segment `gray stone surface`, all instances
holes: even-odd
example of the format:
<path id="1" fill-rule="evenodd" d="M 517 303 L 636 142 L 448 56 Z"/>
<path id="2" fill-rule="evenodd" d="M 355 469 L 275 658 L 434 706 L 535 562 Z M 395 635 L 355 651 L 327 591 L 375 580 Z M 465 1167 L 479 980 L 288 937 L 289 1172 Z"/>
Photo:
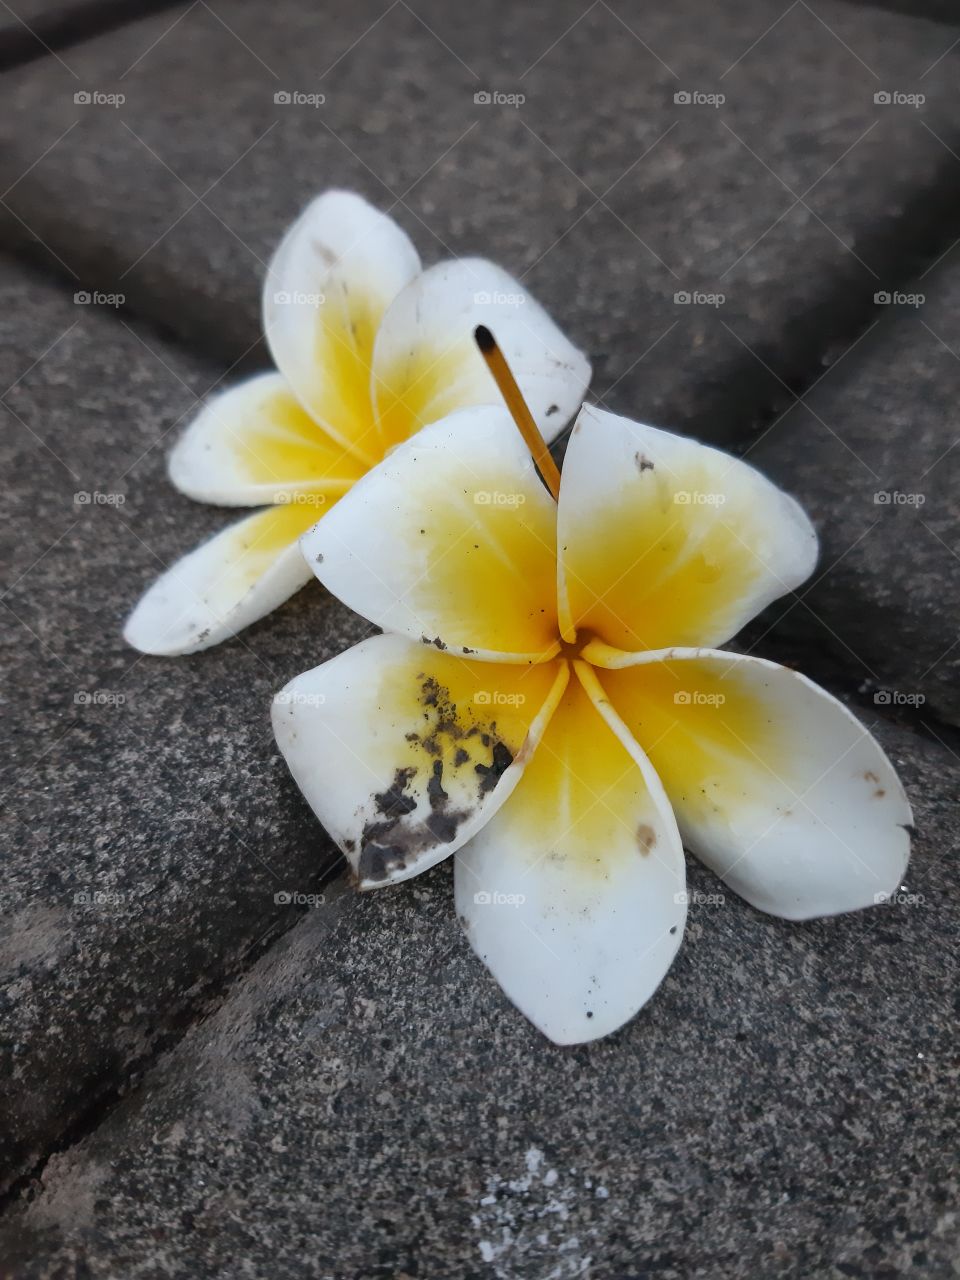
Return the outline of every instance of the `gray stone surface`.
<path id="1" fill-rule="evenodd" d="M 269 726 L 269 699 L 292 675 L 366 632 L 365 626 L 312 587 L 242 639 L 180 663 L 139 657 L 121 641 L 122 620 L 144 586 L 173 558 L 233 517 L 178 496 L 166 481 L 163 456 L 181 418 L 215 379 L 215 371 L 146 333 L 136 334 L 109 308 L 74 304 L 72 295 L 5 264 L 0 273 L 0 370 L 3 492 L 1 642 L 5 673 L 0 942 L 0 1076 L 5 1082 L 0 1118 L 0 1181 L 30 1165 L 94 1101 L 181 1022 L 260 941 L 295 918 L 296 908 L 274 903 L 278 890 L 310 891 L 333 858 L 332 846 L 308 815 L 277 756 Z"/>
<path id="2" fill-rule="evenodd" d="M 856 2 L 872 8 L 878 7 L 914 17 L 920 16 L 956 26 L 960 20 L 960 14 L 953 0 L 856 0 Z"/>
<path id="3" fill-rule="evenodd" d="M 806 399 L 777 420 L 748 452 L 748 459 L 790 488 L 813 516 L 822 538 L 822 562 L 792 608 L 777 607 L 778 632 L 807 652 L 819 650 L 832 655 L 849 679 L 862 679 L 877 699 L 957 724 L 960 720 L 960 423 L 960 260 L 955 256 L 900 292 L 901 301 L 877 306 L 875 326 L 836 367 L 828 369 Z"/>
<path id="4" fill-rule="evenodd" d="M 135 21 L 159 9 L 175 7 L 179 0 L 5 0 L 0 9 L 0 71 L 47 55 L 58 61 L 63 70 L 71 75 L 69 46 L 129 21 Z"/>
<path id="5" fill-rule="evenodd" d="M 65 14 L 79 12 L 92 14 L 120 6 L 111 5 L 110 0 L 5 0 L 0 15 L 0 31 L 14 29 L 18 25 L 28 25 L 41 31 L 48 23 L 59 21 Z M 140 17 L 151 6 L 148 0 L 125 0 L 122 6 L 132 17 Z"/>
<path id="6" fill-rule="evenodd" d="M 943 231 L 960 188 L 953 34 L 945 27 L 843 4 L 607 5 L 359 4 L 321 15 L 308 3 L 211 0 L 139 22 L 4 77 L 13 109 L 0 120 L 0 239 L 52 261 L 59 281 L 0 264 L 0 393 L 5 694 L 0 943 L 0 1183 L 50 1159 L 0 1220 L 0 1276 L 33 1277 L 510 1278 L 950 1276 L 957 1256 L 955 1075 L 949 1017 L 956 996 L 957 922 L 948 864 L 958 845 L 956 740 L 934 724 L 944 744 L 885 723 L 879 729 L 910 787 L 920 833 L 903 903 L 805 927 L 765 919 L 729 895 L 722 908 L 693 907 L 686 946 L 654 1003 L 613 1039 L 568 1051 L 551 1047 L 514 1012 L 471 954 L 454 919 L 449 869 L 363 900 L 324 882 L 336 859 L 289 779 L 269 734 L 268 699 L 289 677 L 367 634 L 367 626 L 312 588 L 230 645 L 176 663 L 136 657 L 119 638 L 123 616 L 159 568 L 232 517 L 177 497 L 164 478 L 163 451 L 225 362 L 257 363 L 259 276 L 277 236 L 302 203 L 325 185 L 353 185 L 396 213 L 430 261 L 450 252 L 487 252 L 523 277 L 597 362 L 597 389 L 610 407 L 719 439 L 739 438 L 822 358 L 836 367 L 750 454 L 808 503 L 825 537 L 824 577 L 766 640 L 870 689 L 929 696 L 929 712 L 956 717 L 957 480 L 954 268 L 940 267 L 918 313 L 900 310 L 846 355 L 881 289 L 896 289 Z M 71 302 L 74 288 L 119 292 L 205 359 L 131 324 L 131 313 Z M 326 893 L 328 901 L 304 919 L 275 895 Z M 879 91 L 926 94 L 925 109 L 873 103 Z M 279 90 L 327 94 L 322 108 L 273 103 Z M 721 108 L 673 102 L 676 90 L 727 95 Z M 924 506 L 872 503 L 878 491 L 923 492 Z M 673 303 L 680 290 L 725 293 L 723 306 Z M 525 94 L 521 107 L 473 102 L 479 90 Z M 126 96 L 121 106 L 73 102 L 77 91 Z M 717 892 L 707 872 L 691 870 L 692 887 Z"/>
<path id="7" fill-rule="evenodd" d="M 172 324 L 182 336 L 229 362 L 246 357 L 259 334 L 257 281 L 282 229 L 315 191 L 332 184 L 356 187 L 397 214 L 431 261 L 448 253 L 485 252 L 522 276 L 596 360 L 596 389 L 611 407 L 718 439 L 742 436 L 758 408 L 789 399 L 784 389 L 826 350 L 857 333 L 873 292 L 940 231 L 960 192 L 958 107 L 949 27 L 827 0 L 815 7 L 758 0 L 719 8 L 705 0 L 649 5 L 563 0 L 546 11 L 501 0 L 466 10 L 436 1 L 343 5 L 320 21 L 308 0 L 280 0 L 268 13 L 257 0 L 209 0 L 172 25 L 167 13 L 75 50 L 72 65 L 86 92 L 126 95 L 122 106 L 73 104 L 78 81 L 53 62 L 28 67 L 9 84 L 18 111 L 0 121 L 5 239 L 47 250 L 89 287 L 124 289 L 135 306 Z M 273 103 L 276 92 L 326 95 L 322 107 Z M 920 93 L 924 108 L 874 102 L 874 94 Z M 477 92 L 525 95 L 522 106 L 474 103 Z M 675 94 L 726 95 L 722 106 L 675 102 Z M 724 305 L 674 303 L 677 293 L 725 296 Z"/>
<path id="8" fill-rule="evenodd" d="M 722 906 L 692 908 L 686 944 L 657 996 L 638 1018 L 611 1039 L 573 1049 L 551 1047 L 512 1009 L 471 953 L 455 921 L 448 864 L 393 890 L 361 897 L 335 890 L 240 980 L 215 1015 L 192 1030 L 90 1138 L 50 1161 L 33 1201 L 10 1212 L 0 1230 L 0 1252 L 19 1280 L 60 1277 L 218 1277 L 429 1278 L 662 1277 L 668 1279 L 951 1277 L 957 1253 L 955 1064 L 951 1047 L 958 941 L 953 859 L 958 845 L 957 757 L 904 731 L 882 725 L 877 729 L 907 782 L 920 831 L 905 887 L 919 899 L 800 927 L 762 916 L 730 895 Z M 692 868 L 691 886 L 710 893 L 723 888 L 706 873 Z"/>

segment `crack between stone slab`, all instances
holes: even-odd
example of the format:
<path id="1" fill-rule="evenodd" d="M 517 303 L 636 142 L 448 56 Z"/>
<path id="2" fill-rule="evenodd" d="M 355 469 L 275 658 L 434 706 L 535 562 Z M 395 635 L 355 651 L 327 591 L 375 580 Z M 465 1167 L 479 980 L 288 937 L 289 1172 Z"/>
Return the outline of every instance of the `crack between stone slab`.
<path id="1" fill-rule="evenodd" d="M 165 1025 L 153 1038 L 147 1048 L 92 1091 L 84 1107 L 45 1148 L 28 1168 L 11 1179 L 0 1193 L 0 1223 L 17 1208 L 21 1208 L 43 1191 L 43 1175 L 51 1160 L 78 1145 L 97 1130 L 119 1105 L 134 1091 L 163 1055 L 176 1048 L 189 1032 L 215 1014 L 238 983 L 301 922 L 309 907 L 292 906 L 289 914 L 272 922 L 265 933 L 247 947 L 195 996 L 165 1016 Z M 340 857 L 319 879 L 316 888 L 321 890 L 344 874 L 344 860 Z"/>
<path id="2" fill-rule="evenodd" d="M 786 332 L 785 351 L 798 353 L 799 359 L 777 361 L 775 353 L 759 349 L 757 354 L 779 374 L 784 385 L 784 395 L 756 405 L 751 427 L 739 443 L 743 451 L 748 451 L 758 436 L 793 403 L 791 397 L 802 398 L 844 354 L 879 321 L 881 327 L 896 323 L 896 308 L 879 310 L 873 296 L 877 290 L 908 292 L 910 284 L 932 267 L 948 262 L 960 235 L 960 164 L 945 151 L 937 180 L 915 191 L 896 219 L 857 240 L 858 254 L 876 270 L 880 278 L 854 285 L 845 276 L 811 308 L 799 314 Z M 832 333 L 826 342 L 817 342 L 817 334 L 826 330 Z M 960 149 L 960 140 L 950 137 L 949 141 Z M 745 352 L 745 359 L 757 361 Z M 795 366 L 783 372 L 789 362 Z"/>
<path id="3" fill-rule="evenodd" d="M 855 263 L 836 272 L 832 284 L 815 304 L 797 314 L 784 330 L 783 341 L 740 351 L 711 375 L 715 380 L 708 406 L 691 414 L 671 413 L 669 402 L 664 406 L 665 425 L 695 437 L 716 438 L 717 423 L 729 425 L 723 436 L 729 448 L 747 448 L 795 399 L 799 397 L 878 320 L 874 291 L 898 289 L 943 256 L 957 238 L 956 208 L 960 205 L 960 167 L 946 150 L 937 176 L 912 194 L 898 215 L 886 218 L 873 230 L 857 240 L 857 256 L 869 262 L 880 278 L 867 280 Z M 176 279 L 153 278 L 147 284 L 129 273 L 129 264 L 102 236 L 102 229 L 74 222 L 69 253 L 77 272 L 28 234 L 14 217 L 0 209 L 0 222 L 8 255 L 42 265 L 63 285 L 125 294 L 124 311 L 148 322 L 196 354 L 221 364 L 236 378 L 262 368 L 269 360 L 262 337 L 251 344 L 247 320 L 234 309 L 225 313 L 220 300 L 194 293 L 187 300 Z M 566 439 L 563 435 L 556 442 L 561 453 Z M 951 137 L 945 140 L 960 149 L 960 141 Z M 150 0 L 161 6 L 170 0 Z M 782 391 L 771 389 L 779 381 Z"/>
<path id="4" fill-rule="evenodd" d="M 30 25 L 11 19 L 8 11 L 5 16 L 9 19 L 0 29 L 0 71 L 6 71 L 55 54 L 90 39 L 95 38 L 166 9 L 183 6 L 187 0 L 140 0 L 135 6 L 128 0 L 88 0 L 78 4 L 63 3 L 62 7 L 33 21 Z"/>
<path id="5" fill-rule="evenodd" d="M 24 1196 L 39 1185 L 50 1158 L 72 1148 L 96 1130 L 163 1054 L 176 1046 L 193 1026 L 207 1018 L 220 1006 L 234 984 L 296 924 L 303 913 L 297 910 L 241 955 L 196 997 L 164 1017 L 165 1025 L 146 1049 L 112 1078 L 102 1081 L 87 1105 L 0 1199 L 0 1216 L 23 1201 Z M 958 228 L 954 220 L 960 194 L 960 175 L 952 161 L 944 164 L 939 181 L 918 191 L 895 221 L 890 222 L 858 246 L 882 273 L 884 289 L 903 286 L 952 246 Z M 760 356 L 775 368 L 794 395 L 801 396 L 823 372 L 829 356 L 843 352 L 877 319 L 872 297 L 875 285 L 865 282 L 855 290 L 848 277 L 840 277 L 836 288 L 800 316 L 777 352 L 759 351 Z M 791 655 L 802 653 L 801 669 L 816 676 L 829 669 L 825 683 L 848 697 L 853 708 L 878 719 L 899 724 L 960 755 L 960 732 L 921 710 L 892 717 L 870 701 L 861 673 L 854 673 L 852 662 L 834 654 L 825 657 L 821 647 L 800 638 L 793 639 Z M 754 358 L 745 351 L 713 398 L 714 405 L 732 419 L 736 413 L 746 423 L 742 445 L 780 413 L 785 403 L 769 400 L 770 378 Z M 171 280 L 165 293 L 146 288 L 136 288 L 124 310 L 174 338 L 196 355 L 228 357 L 228 352 L 215 350 L 220 326 L 215 322 L 214 307 L 199 315 L 192 299 L 185 327 L 171 330 L 170 317 L 176 284 Z M 84 280 L 69 280 L 62 270 L 51 272 L 47 255 L 34 251 L 21 254 L 35 264 L 39 258 L 60 287 L 104 286 L 104 278 L 94 279 L 97 262 L 107 263 L 111 250 L 85 231 Z M 231 371 L 234 376 L 253 368 L 258 357 L 253 351 Z M 830 342 L 822 341 L 820 318 L 833 320 Z M 682 429 L 697 434 L 698 421 L 685 421 Z M 161 0 L 154 8 L 172 7 Z M 779 640 L 768 647 L 780 650 Z"/>
<path id="6" fill-rule="evenodd" d="M 947 0 L 940 0 L 944 10 L 943 15 L 925 12 L 919 8 L 914 0 L 841 0 L 846 4 L 859 10 L 875 8 L 909 17 L 915 21 L 928 21 L 944 27 L 949 31 L 958 29 L 956 16 L 947 17 Z"/>

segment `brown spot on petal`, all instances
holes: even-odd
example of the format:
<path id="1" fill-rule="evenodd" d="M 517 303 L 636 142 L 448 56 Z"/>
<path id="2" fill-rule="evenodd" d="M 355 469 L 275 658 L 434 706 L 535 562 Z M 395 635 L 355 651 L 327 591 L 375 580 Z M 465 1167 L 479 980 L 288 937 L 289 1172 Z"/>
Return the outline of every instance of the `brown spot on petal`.
<path id="1" fill-rule="evenodd" d="M 638 845 L 643 856 L 648 856 L 657 843 L 657 836 L 655 831 L 649 824 L 641 823 L 637 829 L 636 836 Z"/>
<path id="2" fill-rule="evenodd" d="M 363 824 L 356 870 L 361 883 L 383 881 L 417 863 L 421 856 L 441 845 L 453 842 L 462 823 L 472 817 L 488 792 L 494 788 L 514 757 L 497 732 L 496 721 L 478 723 L 471 707 L 458 707 L 448 690 L 434 677 L 422 671 L 418 677 L 418 702 L 423 718 L 422 730 L 405 734 L 413 762 L 397 768 L 390 786 L 372 797 L 374 815 Z M 470 799 L 462 798 L 465 779 L 470 778 Z M 480 778 L 474 793 L 473 776 Z"/>
<path id="3" fill-rule="evenodd" d="M 503 742 L 497 742 L 493 748 L 492 759 L 490 765 L 477 764 L 474 769 L 481 779 L 480 786 L 480 795 L 482 796 L 494 788 L 503 774 L 513 761 L 512 753 Z"/>

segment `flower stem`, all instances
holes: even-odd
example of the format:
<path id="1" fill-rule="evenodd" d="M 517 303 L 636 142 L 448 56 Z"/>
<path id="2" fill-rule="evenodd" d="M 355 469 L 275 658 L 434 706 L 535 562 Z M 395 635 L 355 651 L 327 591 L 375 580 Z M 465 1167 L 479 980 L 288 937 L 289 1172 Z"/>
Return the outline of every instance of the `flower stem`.
<path id="1" fill-rule="evenodd" d="M 560 488 L 560 473 L 539 430 L 519 387 L 492 333 L 487 327 L 480 325 L 475 328 L 474 337 L 478 347 L 528 448 L 541 475 L 554 500 L 558 500 Z"/>

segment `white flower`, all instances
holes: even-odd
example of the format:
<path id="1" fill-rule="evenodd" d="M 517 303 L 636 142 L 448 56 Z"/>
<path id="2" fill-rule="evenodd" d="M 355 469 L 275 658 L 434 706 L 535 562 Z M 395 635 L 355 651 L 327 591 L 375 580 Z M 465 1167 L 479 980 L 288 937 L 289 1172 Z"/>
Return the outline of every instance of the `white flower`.
<path id="1" fill-rule="evenodd" d="M 173 565 L 145 594 L 126 623 L 125 639 L 143 652 L 168 655 L 193 652 L 220 642 L 270 612 L 308 581 L 311 573 L 297 547 L 297 539 L 394 447 L 425 425 L 466 406 L 498 401 L 498 392 L 471 338 L 477 323 L 493 323 L 541 429 L 551 439 L 574 415 L 590 379 L 590 365 L 516 280 L 481 258 L 446 261 L 424 270 L 409 237 L 389 218 L 352 193 L 331 191 L 313 201 L 285 236 L 268 269 L 263 300 L 265 334 L 278 371 L 258 375 L 211 400 L 183 436 L 170 457 L 170 477 L 178 489 L 196 500 L 228 506 L 267 507 L 231 526 Z"/>
<path id="2" fill-rule="evenodd" d="M 817 558 L 815 532 L 797 503 L 744 463 L 692 441 L 591 408 L 582 409 L 570 441 L 557 505 L 544 488 L 507 412 L 482 406 L 453 414 L 405 443 L 365 477 L 303 541 L 306 559 L 328 589 L 385 631 L 293 681 L 273 706 L 276 738 L 302 791 L 367 888 L 403 880 L 455 853 L 456 906 L 471 944 L 513 1001 L 551 1040 L 574 1044 L 619 1028 L 653 995 L 681 943 L 687 906 L 683 844 L 753 906 L 794 921 L 862 908 L 898 885 L 908 858 L 910 809 L 897 776 L 878 744 L 845 707 L 799 673 L 757 658 L 717 650 L 757 612 L 808 577 Z"/>

